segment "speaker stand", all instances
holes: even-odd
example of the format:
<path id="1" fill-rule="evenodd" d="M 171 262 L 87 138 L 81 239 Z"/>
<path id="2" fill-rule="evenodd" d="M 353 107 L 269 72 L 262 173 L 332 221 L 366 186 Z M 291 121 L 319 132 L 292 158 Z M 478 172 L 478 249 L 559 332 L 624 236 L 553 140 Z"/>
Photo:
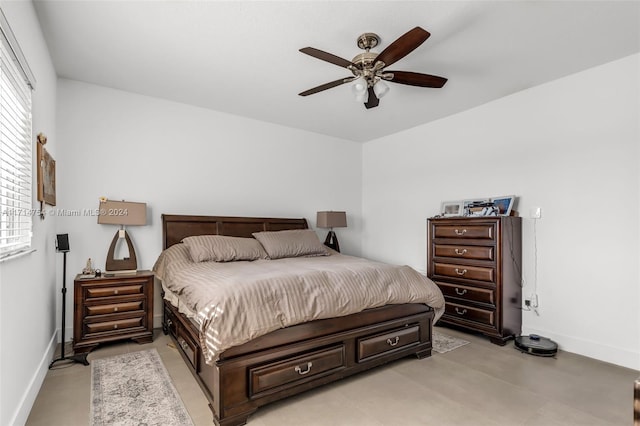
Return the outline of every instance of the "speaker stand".
<path id="1" fill-rule="evenodd" d="M 49 366 L 49 370 L 56 362 L 63 361 L 68 361 L 80 363 L 84 365 L 90 365 L 86 358 L 87 358 L 88 353 L 78 354 L 74 354 L 67 356 L 65 354 L 65 336 L 66 322 L 65 318 L 66 314 L 66 295 L 67 291 L 66 286 L 66 257 L 68 250 L 63 251 L 63 275 L 62 298 L 62 308 L 61 331 L 61 350 L 60 357 L 53 360 Z"/>

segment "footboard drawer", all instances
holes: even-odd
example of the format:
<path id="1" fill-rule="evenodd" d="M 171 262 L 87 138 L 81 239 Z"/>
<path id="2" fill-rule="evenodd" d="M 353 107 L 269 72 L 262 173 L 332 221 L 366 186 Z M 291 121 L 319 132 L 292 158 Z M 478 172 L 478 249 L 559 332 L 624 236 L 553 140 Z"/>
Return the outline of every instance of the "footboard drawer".
<path id="1" fill-rule="evenodd" d="M 365 361 L 374 357 L 412 345 L 420 342 L 420 328 L 417 324 L 413 326 L 397 329 L 375 336 L 358 339 L 358 362 Z"/>
<path id="2" fill-rule="evenodd" d="M 270 391 L 275 391 L 296 385 L 303 380 L 309 380 L 318 376 L 332 373 L 336 370 L 345 367 L 345 349 L 343 345 L 315 352 L 254 368 L 249 369 L 250 385 L 250 397 L 258 396 L 262 393 Z"/>
<path id="3" fill-rule="evenodd" d="M 177 342 L 180 348 L 185 355 L 188 360 L 197 371 L 198 363 L 198 348 L 196 344 L 185 334 L 180 333 L 177 337 Z"/>

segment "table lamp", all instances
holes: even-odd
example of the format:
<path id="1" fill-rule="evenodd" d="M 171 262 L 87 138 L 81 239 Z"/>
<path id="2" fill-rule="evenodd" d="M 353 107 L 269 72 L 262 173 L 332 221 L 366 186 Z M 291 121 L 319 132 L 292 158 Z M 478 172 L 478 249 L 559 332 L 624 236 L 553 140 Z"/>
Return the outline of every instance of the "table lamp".
<path id="1" fill-rule="evenodd" d="M 135 251 L 130 237 L 124 227 L 134 225 L 146 225 L 146 203 L 122 201 L 117 201 L 105 199 L 101 199 L 99 207 L 98 224 L 120 225 L 120 229 L 116 233 L 111 243 L 106 261 L 105 273 L 133 273 L 137 271 L 137 260 Z M 117 244 L 121 239 L 125 240 L 128 248 L 129 256 L 119 259 L 114 258 Z"/>
<path id="2" fill-rule="evenodd" d="M 317 226 L 321 228 L 330 228 L 324 243 L 327 246 L 339 252 L 340 250 L 338 240 L 333 228 L 340 227 L 347 227 L 346 212 L 342 211 L 319 211 L 317 214 Z"/>

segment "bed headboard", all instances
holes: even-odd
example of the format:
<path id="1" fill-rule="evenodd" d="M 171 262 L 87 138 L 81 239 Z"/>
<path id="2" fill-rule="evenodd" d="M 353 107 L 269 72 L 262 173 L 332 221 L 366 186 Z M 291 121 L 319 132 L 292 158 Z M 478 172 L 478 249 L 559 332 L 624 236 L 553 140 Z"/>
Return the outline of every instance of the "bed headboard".
<path id="1" fill-rule="evenodd" d="M 245 237 L 252 237 L 252 232 L 285 230 L 294 229 L 308 229 L 306 218 L 267 218 L 245 217 L 176 215 L 162 214 L 163 250 L 181 241 L 184 237 L 199 235 L 219 235 Z"/>

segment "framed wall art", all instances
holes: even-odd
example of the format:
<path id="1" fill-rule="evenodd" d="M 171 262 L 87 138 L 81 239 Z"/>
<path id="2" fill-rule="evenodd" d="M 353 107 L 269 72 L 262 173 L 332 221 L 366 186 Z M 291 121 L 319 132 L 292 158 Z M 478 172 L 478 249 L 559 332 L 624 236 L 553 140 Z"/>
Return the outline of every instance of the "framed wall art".
<path id="1" fill-rule="evenodd" d="M 48 140 L 44 134 L 40 133 L 37 137 L 37 200 L 52 206 L 56 206 L 56 190 L 55 167 L 55 161 L 47 151 L 44 146 Z"/>

